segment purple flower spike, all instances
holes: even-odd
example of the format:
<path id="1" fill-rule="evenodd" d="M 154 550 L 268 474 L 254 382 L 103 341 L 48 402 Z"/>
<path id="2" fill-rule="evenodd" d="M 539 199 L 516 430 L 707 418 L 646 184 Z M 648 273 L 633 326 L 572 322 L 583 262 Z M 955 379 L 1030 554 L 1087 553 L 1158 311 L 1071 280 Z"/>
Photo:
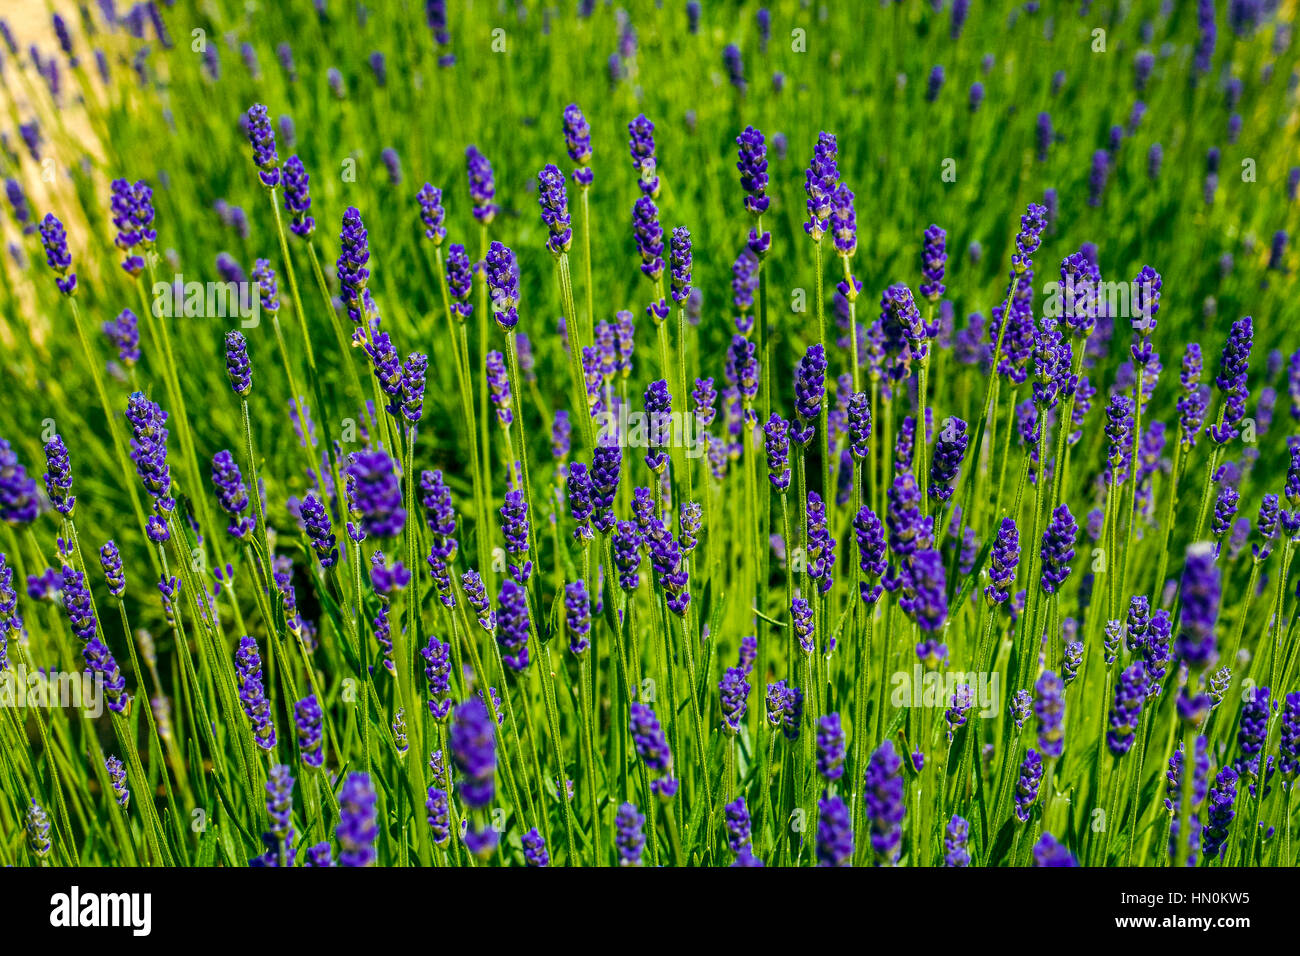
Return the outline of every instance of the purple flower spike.
<path id="1" fill-rule="evenodd" d="M 435 635 L 430 635 L 427 646 L 419 651 L 427 663 L 424 671 L 429 691 L 428 709 L 435 720 L 442 721 L 449 715 L 453 702 L 450 696 L 451 652 L 450 643 L 440 641 Z"/>
<path id="2" fill-rule="evenodd" d="M 817 737 L 817 769 L 819 774 L 828 781 L 838 779 L 843 775 L 845 758 L 845 739 L 839 713 L 831 713 L 819 718 Z"/>
<path id="3" fill-rule="evenodd" d="M 946 249 L 946 231 L 936 225 L 931 225 L 926 230 L 924 235 L 922 259 L 922 270 L 925 280 L 920 287 L 921 296 L 932 302 L 936 302 L 943 295 L 945 288 L 943 281 L 947 256 Z"/>
<path id="4" fill-rule="evenodd" d="M 132 277 L 138 276 L 145 268 L 145 259 L 134 251 L 138 247 L 151 248 L 158 236 L 152 227 L 155 213 L 151 188 L 142 180 L 133 185 L 124 179 L 116 179 L 111 184 L 111 215 L 116 230 L 115 245 L 126 254 L 121 266 Z"/>
<path id="5" fill-rule="evenodd" d="M 35 479 L 30 478 L 7 440 L 0 438 L 0 520 L 11 525 L 25 525 L 35 521 L 39 512 L 39 502 L 37 496 Z"/>
<path id="6" fill-rule="evenodd" d="M 1181 628 L 1174 644 L 1175 658 L 1186 663 L 1192 672 L 1198 673 L 1211 667 L 1217 658 L 1215 634 L 1220 596 L 1220 571 L 1216 564 L 1213 545 L 1198 542 L 1188 548 L 1181 584 L 1182 611 L 1181 616 Z"/>
<path id="7" fill-rule="evenodd" d="M 672 232 L 670 244 L 671 293 L 673 299 L 680 307 L 690 298 L 691 292 L 692 259 L 691 250 L 691 235 L 685 227 L 676 227 Z"/>
<path id="8" fill-rule="evenodd" d="M 275 749 L 276 736 L 272 718 L 270 703 L 265 696 L 262 672 L 262 664 L 256 641 L 251 637 L 246 635 L 241 638 L 239 650 L 235 658 L 241 704 L 253 727 L 255 743 L 262 749 L 269 752 Z"/>
<path id="9" fill-rule="evenodd" d="M 949 867 L 966 867 L 970 865 L 971 858 L 967 848 L 970 829 L 969 822 L 955 813 L 949 821 L 945 829 L 945 865 Z"/>
<path id="10" fill-rule="evenodd" d="M 1118 757 L 1127 753 L 1131 747 L 1148 691 L 1148 674 L 1145 662 L 1137 661 L 1123 671 L 1116 685 L 1107 736 L 1107 744 L 1112 754 Z"/>
<path id="11" fill-rule="evenodd" d="M 762 132 L 748 125 L 738 138 L 739 156 L 737 167 L 740 172 L 741 185 L 747 194 L 745 200 L 745 208 L 755 216 L 761 216 L 769 208 L 770 200 L 765 194 L 768 181 L 766 151 L 766 145 Z"/>
<path id="12" fill-rule="evenodd" d="M 513 671 L 521 673 L 527 670 L 529 662 L 528 639 L 531 625 L 524 588 L 508 577 L 502 584 L 498 597 L 497 641 L 501 648 L 503 663 Z"/>
<path id="13" fill-rule="evenodd" d="M 129 367 L 140 360 L 138 317 L 130 310 L 125 308 L 115 319 L 104 323 L 101 327 L 104 334 L 118 351 L 118 361 Z"/>
<path id="14" fill-rule="evenodd" d="M 575 654 L 583 654 L 590 646 L 589 636 L 591 628 L 591 605 L 585 582 L 580 579 L 566 584 L 565 593 L 566 625 L 570 638 L 570 650 Z"/>
<path id="15" fill-rule="evenodd" d="M 1224 766 L 1219 770 L 1214 784 L 1209 791 L 1208 821 L 1202 833 L 1202 849 L 1207 860 L 1217 858 L 1227 841 L 1230 826 L 1235 816 L 1235 807 L 1237 796 L 1238 773 L 1231 766 Z"/>
<path id="16" fill-rule="evenodd" d="M 859 554 L 859 568 L 868 579 L 859 584 L 861 600 L 873 605 L 878 599 L 882 591 L 882 585 L 877 583 L 887 568 L 886 545 L 883 526 L 878 517 L 868 506 L 864 505 L 854 518 L 854 528 Z"/>
<path id="17" fill-rule="evenodd" d="M 945 502 L 951 499 L 953 491 L 952 486 L 966 452 L 969 439 L 967 433 L 967 423 L 959 418 L 953 417 L 945 420 L 935 447 L 930 476 L 929 496 L 935 500 Z"/>
<path id="18" fill-rule="evenodd" d="M 724 728 L 731 734 L 738 734 L 745 717 L 750 686 L 746 678 L 746 670 L 741 667 L 728 667 L 719 684 L 719 688 Z"/>
<path id="19" fill-rule="evenodd" d="M 848 807 L 840 797 L 827 794 L 818 802 L 819 815 L 816 851 L 819 866 L 837 867 L 851 865 L 854 848 L 852 824 Z M 876 839 L 873 834 L 873 846 Z"/>
<path id="20" fill-rule="evenodd" d="M 1015 582 L 1016 570 L 1019 559 L 1019 537 L 1016 525 L 1012 518 L 1007 517 L 1002 520 L 997 537 L 991 550 L 990 583 L 984 590 L 986 600 L 992 605 L 1006 604 Z"/>
<path id="21" fill-rule="evenodd" d="M 819 416 L 825 394 L 825 378 L 827 363 L 823 346 L 819 344 L 814 344 L 808 348 L 798 364 L 795 385 L 795 407 L 797 415 L 808 425 Z"/>
<path id="22" fill-rule="evenodd" d="M 1047 209 L 1042 205 L 1030 203 L 1025 215 L 1021 217 L 1021 227 L 1016 239 L 1017 251 L 1012 260 L 1013 270 L 1019 275 L 1032 267 L 1031 258 L 1039 247 L 1042 233 L 1046 226 Z"/>
<path id="23" fill-rule="evenodd" d="M 658 210 L 652 198 L 648 195 L 642 195 L 634 204 L 632 225 L 638 253 L 642 259 L 641 270 L 650 279 L 656 281 L 663 275 L 664 263 L 662 256 L 664 250 L 663 231 L 658 220 Z"/>
<path id="24" fill-rule="evenodd" d="M 887 864 L 897 863 L 901 846 L 902 826 L 906 810 L 905 791 L 901 760 L 895 751 L 892 741 L 886 740 L 870 757 L 865 773 L 865 809 L 871 826 L 871 842 L 874 852 Z"/>
<path id="25" fill-rule="evenodd" d="M 857 235 L 856 216 L 854 206 L 854 193 L 842 182 L 836 189 L 832 198 L 832 209 L 830 217 L 830 226 L 836 249 L 842 257 L 849 258 L 855 254 L 857 245 Z"/>
<path id="26" fill-rule="evenodd" d="M 90 590 L 86 587 L 83 573 L 68 567 L 64 567 L 58 580 L 62 591 L 64 608 L 68 617 L 71 629 L 81 642 L 86 643 L 96 638 L 97 626 Z"/>
<path id="27" fill-rule="evenodd" d="M 834 196 L 839 183 L 837 164 L 837 144 L 834 134 L 821 132 L 814 150 L 813 158 L 805 175 L 805 191 L 807 195 L 808 220 L 804 225 L 805 231 L 818 243 L 829 228 Z"/>
<path id="28" fill-rule="evenodd" d="M 672 777 L 673 757 L 658 718 L 650 707 L 634 701 L 630 706 L 630 730 L 637 753 L 655 778 L 651 783 L 651 791 L 666 800 L 675 794 L 678 782 Z"/>
<path id="29" fill-rule="evenodd" d="M 169 431 L 165 426 L 168 416 L 157 404 L 150 401 L 140 392 L 135 392 L 128 399 L 126 417 L 132 428 L 131 456 L 136 465 L 137 474 L 154 503 L 158 523 L 165 521 L 162 516 L 172 511 L 175 501 L 170 497 L 171 483 L 166 446 Z M 159 540 L 166 540 L 165 526 L 154 536 Z"/>
<path id="30" fill-rule="evenodd" d="M 65 517 L 71 518 L 76 504 L 76 498 L 71 493 L 73 482 L 69 454 L 62 438 L 56 434 L 44 447 L 47 464 L 44 480 L 48 496 L 54 509 Z"/>
<path id="31" fill-rule="evenodd" d="M 48 266 L 56 273 L 56 286 L 64 295 L 73 295 L 76 287 L 76 274 L 70 272 L 72 261 L 68 248 L 66 232 L 61 222 L 52 214 L 47 214 L 40 223 L 39 230 L 46 256 Z"/>
<path id="32" fill-rule="evenodd" d="M 109 591 L 112 596 L 120 598 L 124 593 L 126 583 L 120 553 L 115 543 L 110 540 L 99 550 L 101 565 Z M 4 613 L 4 604 L 0 601 L 0 618 Z M 3 630 L 3 621 L 0 619 L 0 630 Z"/>
<path id="33" fill-rule="evenodd" d="M 494 732 L 486 704 L 476 695 L 457 707 L 448 740 L 454 764 L 463 776 L 458 791 L 467 808 L 478 810 L 489 808 L 495 792 L 495 776 L 496 760 Z"/>
<path id="34" fill-rule="evenodd" d="M 445 214 L 441 190 L 426 182 L 417 195 L 421 218 L 424 228 L 424 236 L 436 246 L 440 246 L 445 239 L 447 232 L 444 226 Z"/>
<path id="35" fill-rule="evenodd" d="M 308 238 L 314 230 L 316 220 L 310 215 L 311 203 L 309 188 L 309 176 L 300 158 L 295 155 L 286 160 L 283 168 L 284 206 L 290 218 L 290 230 L 301 238 Z"/>
<path id="36" fill-rule="evenodd" d="M 1023 823 L 1028 821 L 1033 806 L 1037 801 L 1043 770 L 1041 757 L 1035 750 L 1029 749 L 1021 766 L 1014 796 L 1015 802 L 1014 812 L 1017 820 Z"/>
<path id="37" fill-rule="evenodd" d="M 238 541 L 245 541 L 255 528 L 254 518 L 242 514 L 249 506 L 249 497 L 247 488 L 243 483 L 240 471 L 231 454 L 227 449 L 215 454 L 212 462 L 211 477 L 221 507 L 232 520 L 226 531 Z"/>
<path id="38" fill-rule="evenodd" d="M 300 509 L 300 514 L 312 548 L 319 558 L 322 568 L 327 569 L 334 566 L 338 560 L 339 554 L 336 544 L 336 537 L 332 532 L 330 516 L 324 505 L 315 493 L 308 493 L 303 499 Z"/>
<path id="39" fill-rule="evenodd" d="M 251 391 L 251 367 L 248 356 L 246 339 L 240 331 L 229 331 L 225 337 L 226 359 L 227 372 L 232 389 L 238 395 L 245 396 Z"/>
<path id="40" fill-rule="evenodd" d="M 353 772 L 349 775 L 339 796 L 340 821 L 335 832 L 340 846 L 339 865 L 347 867 L 361 867 L 375 865 L 377 858 L 374 844 L 379 835 L 376 808 L 377 797 L 368 773 Z"/>
<path id="41" fill-rule="evenodd" d="M 346 469 L 347 487 L 351 514 L 355 515 L 355 521 L 349 523 L 349 531 L 367 536 L 389 538 L 398 536 L 405 525 L 406 512 L 402 504 L 402 494 L 395 463 L 382 449 L 367 449 L 353 453 Z"/>
<path id="42" fill-rule="evenodd" d="M 639 813 L 635 805 L 625 802 L 619 809 L 615 819 L 616 835 L 616 844 L 619 854 L 619 865 L 624 866 L 639 866 L 645 842 L 644 828 L 645 816 Z"/>
<path id="43" fill-rule="evenodd" d="M 247 111 L 247 132 L 253 151 L 253 160 L 259 171 L 259 177 L 264 186 L 273 189 L 279 185 L 280 179 L 279 161 L 276 149 L 275 136 L 266 105 L 256 104 Z"/>
<path id="44" fill-rule="evenodd" d="M 341 242 L 341 251 L 336 263 L 336 274 L 340 284 L 340 295 L 354 324 L 359 325 L 366 321 L 369 310 L 367 285 L 370 274 L 367 265 L 369 258 L 368 235 L 359 211 L 354 207 L 349 207 L 343 215 L 340 238 Z"/>
<path id="45" fill-rule="evenodd" d="M 1279 724 L 1280 734 L 1279 752 L 1280 756 L 1278 768 L 1284 777 L 1293 779 L 1300 771 L 1300 692 L 1293 692 L 1286 696 Z"/>
<path id="46" fill-rule="evenodd" d="M 1050 758 L 1058 758 L 1063 754 L 1064 738 L 1064 722 L 1065 702 L 1063 681 L 1050 669 L 1041 675 L 1035 685 L 1034 711 L 1038 724 L 1038 744 L 1043 753 Z"/>
<path id="47" fill-rule="evenodd" d="M 323 713 L 315 695 L 310 695 L 294 704 L 294 719 L 298 746 L 301 758 L 304 764 L 310 767 L 318 768 L 322 766 L 324 761 L 322 745 L 323 735 Z"/>
<path id="48" fill-rule="evenodd" d="M 571 246 L 572 238 L 565 186 L 565 179 L 558 167 L 553 164 L 548 164 L 538 174 L 538 192 L 542 218 L 550 233 L 547 243 L 548 249 L 557 257 L 566 252 Z"/>
<path id="49" fill-rule="evenodd" d="M 124 714 L 131 699 L 125 691 L 125 679 L 108 647 L 97 636 L 91 638 L 82 651 L 83 659 L 92 677 L 101 683 L 107 706 L 115 713 Z"/>
<path id="50" fill-rule="evenodd" d="M 1074 545 L 1078 530 L 1077 525 L 1067 505 L 1063 504 L 1053 511 L 1051 521 L 1043 535 L 1041 553 L 1043 565 L 1041 583 L 1045 594 L 1056 594 L 1071 572 L 1070 562 L 1075 556 Z"/>
<path id="51" fill-rule="evenodd" d="M 494 313 L 498 323 L 505 332 L 513 331 L 518 324 L 517 307 L 520 301 L 518 265 L 513 251 L 502 243 L 493 241 L 486 256 L 487 281 Z"/>
<path id="52" fill-rule="evenodd" d="M 594 509 L 593 522 L 598 530 L 607 534 L 614 529 L 616 519 L 612 511 L 619 484 L 622 459 L 622 450 L 618 444 L 599 444 L 593 453 L 593 463 L 591 471 Z"/>
<path id="53" fill-rule="evenodd" d="M 1253 323 L 1251 317 L 1247 316 L 1233 324 L 1221 355 L 1220 369 L 1216 382 L 1222 394 L 1223 404 L 1222 421 L 1206 429 L 1211 439 L 1219 445 L 1239 436 L 1237 425 L 1245 415 L 1245 404 L 1248 393 L 1247 377 L 1249 369 L 1249 358 L 1253 340 Z"/>
<path id="54" fill-rule="evenodd" d="M 493 202 L 495 195 L 495 185 L 493 169 L 490 163 L 476 147 L 472 145 L 466 148 L 466 154 L 470 196 L 473 204 L 472 213 L 474 217 L 480 224 L 485 226 L 491 223 L 499 211 L 499 207 Z"/>
<path id="55" fill-rule="evenodd" d="M 1049 832 L 1044 832 L 1035 845 L 1033 851 L 1033 865 L 1037 867 L 1078 867 L 1078 862 L 1068 849 Z"/>
<path id="56" fill-rule="evenodd" d="M 576 104 L 571 104 L 564 109 L 563 119 L 566 147 L 571 160 L 579 167 L 574 172 L 574 181 L 581 189 L 590 186 L 593 180 L 593 174 L 589 166 L 592 157 L 591 136 L 590 127 L 581 110 Z"/>
<path id="57" fill-rule="evenodd" d="M 652 198 L 658 195 L 660 182 L 656 172 L 657 164 L 655 155 L 654 124 L 642 114 L 629 123 L 629 147 L 634 168 L 637 170 L 640 188 L 645 195 Z"/>
<path id="58" fill-rule="evenodd" d="M 789 425 L 774 411 L 764 427 L 766 454 L 770 481 L 774 490 L 783 494 L 788 491 L 791 479 L 791 470 L 789 464 Z"/>
<path id="59" fill-rule="evenodd" d="M 807 498 L 806 549 L 809 577 L 817 583 L 819 593 L 826 594 L 833 585 L 832 571 L 835 561 L 835 540 L 831 535 L 827 520 L 825 504 L 817 492 L 809 490 Z"/>

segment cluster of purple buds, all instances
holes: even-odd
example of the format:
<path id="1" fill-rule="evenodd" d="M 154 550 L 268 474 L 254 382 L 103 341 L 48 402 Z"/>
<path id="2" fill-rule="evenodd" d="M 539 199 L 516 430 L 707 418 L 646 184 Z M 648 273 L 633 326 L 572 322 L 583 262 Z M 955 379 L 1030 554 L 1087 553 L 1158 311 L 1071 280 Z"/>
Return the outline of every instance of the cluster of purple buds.
<path id="1" fill-rule="evenodd" d="M 232 519 L 226 531 L 238 541 L 244 541 L 250 536 L 255 527 L 255 519 L 243 513 L 249 507 L 249 497 L 247 488 L 243 482 L 240 471 L 231 453 L 226 449 L 217 453 L 213 458 L 211 475 L 220 506 Z"/>
<path id="2" fill-rule="evenodd" d="M 892 741 L 887 740 L 870 756 L 865 773 L 865 808 L 870 825 L 872 849 L 885 864 L 897 863 L 901 847 L 902 825 L 906 810 L 905 789 L 902 761 L 895 751 Z"/>
<path id="3" fill-rule="evenodd" d="M 499 207 L 493 202 L 495 195 L 495 184 L 493 170 L 491 164 L 475 146 L 471 145 L 466 148 L 466 154 L 470 194 L 473 205 L 472 213 L 476 221 L 485 226 L 491 223 L 499 211 Z"/>
<path id="4" fill-rule="evenodd" d="M 737 164 L 742 187 L 746 191 L 745 208 L 756 217 L 761 217 L 768 209 L 771 200 L 765 194 L 768 183 L 766 144 L 762 132 L 752 126 L 747 126 L 737 139 L 739 156 Z"/>
<path id="5" fill-rule="evenodd" d="M 834 134 L 821 132 L 814 148 L 814 155 L 805 175 L 805 191 L 807 195 L 808 220 L 804 225 L 805 231 L 818 243 L 830 227 L 830 220 L 835 192 L 839 184 L 839 176 L 837 166 L 837 144 Z"/>
<path id="6" fill-rule="evenodd" d="M 1052 671 L 1046 670 L 1039 678 L 1035 685 L 1034 711 L 1038 726 L 1038 744 L 1043 753 L 1050 758 L 1058 758 L 1063 754 L 1064 740 L 1064 723 L 1065 707 L 1064 682 Z"/>
<path id="7" fill-rule="evenodd" d="M 920 287 L 921 296 L 932 303 L 937 302 L 946 290 L 943 281 L 947 257 L 946 248 L 946 232 L 940 226 L 931 224 L 926 230 L 924 235 L 922 259 L 922 272 L 925 280 Z"/>
<path id="8" fill-rule="evenodd" d="M 125 178 L 112 181 L 110 202 L 111 218 L 117 231 L 114 243 L 126 255 L 121 267 L 132 277 L 138 276 L 145 268 L 145 259 L 134 251 L 138 248 L 148 251 L 156 241 L 158 233 L 152 228 L 155 215 L 152 190 L 145 181 L 138 181 L 132 185 Z"/>
<path id="9" fill-rule="evenodd" d="M 940 430 L 940 436 L 936 443 L 930 474 L 929 496 L 937 501 L 947 502 L 951 499 L 953 492 L 953 485 L 966 452 L 969 439 L 967 432 L 967 423 L 959 417 L 947 418 Z"/>
<path id="10" fill-rule="evenodd" d="M 513 671 L 521 673 L 527 670 L 529 662 L 528 639 L 531 626 L 525 589 L 513 579 L 506 578 L 499 589 L 496 635 L 502 654 L 502 662 Z"/>
<path id="11" fill-rule="evenodd" d="M 444 223 L 446 213 L 443 204 L 442 191 L 426 182 L 417 195 L 421 219 L 424 226 L 424 236 L 437 247 L 445 240 L 447 233 Z"/>
<path id="12" fill-rule="evenodd" d="M 456 709 L 448 741 L 454 763 L 462 776 L 458 790 L 465 807 L 472 811 L 483 811 L 489 807 L 495 794 L 495 780 L 496 760 L 494 731 L 487 707 L 479 697 L 472 697 Z M 478 856 L 490 853 L 496 846 L 497 834 L 490 826 L 478 830 L 470 830 L 465 836 L 467 847 Z"/>
<path id="13" fill-rule="evenodd" d="M 590 646 L 589 636 L 591 628 L 591 603 L 584 580 L 579 579 L 566 584 L 565 595 L 566 625 L 570 638 L 570 650 L 576 654 L 583 654 Z"/>
<path id="14" fill-rule="evenodd" d="M 139 329 L 137 316 L 130 309 L 125 309 L 114 319 L 103 323 L 101 328 L 105 336 L 118 351 L 118 360 L 129 368 L 139 361 L 141 355 L 139 347 Z"/>
<path id="15" fill-rule="evenodd" d="M 132 427 L 131 456 L 136 465 L 137 473 L 153 502 L 155 514 L 150 520 L 151 538 L 156 543 L 167 540 L 168 534 L 162 517 L 173 510 L 174 502 L 170 495 L 171 483 L 166 446 L 168 431 L 165 425 L 168 416 L 157 404 L 149 400 L 139 391 L 129 397 L 126 416 Z"/>
<path id="16" fill-rule="evenodd" d="M 727 667 L 719 684 L 719 688 L 724 727 L 727 733 L 738 734 L 745 717 L 750 686 L 747 677 L 748 671 L 743 667 Z"/>
<path id="17" fill-rule="evenodd" d="M 557 257 L 567 252 L 572 242 L 571 220 L 568 210 L 564 175 L 555 164 L 548 164 L 538 174 L 538 192 L 543 222 L 549 231 L 547 246 L 553 255 Z"/>
<path id="18" fill-rule="evenodd" d="M 639 813 L 635 805 L 626 802 L 620 806 L 615 819 L 616 836 L 615 840 L 619 856 L 619 866 L 640 866 L 645 842 L 644 828 L 645 816 Z"/>
<path id="19" fill-rule="evenodd" d="M 509 334 L 517 327 L 519 319 L 517 309 L 520 299 L 518 264 L 513 251 L 502 243 L 494 241 L 489 248 L 485 260 L 488 287 L 494 315 L 500 327 Z"/>
<path id="20" fill-rule="evenodd" d="M 445 720 L 451 711 L 452 705 L 450 676 L 451 672 L 451 643 L 441 641 L 434 635 L 430 635 L 427 645 L 419 651 L 426 661 L 424 672 L 429 691 L 429 699 L 428 704 L 431 715 L 437 721 Z"/>
<path id="21" fill-rule="evenodd" d="M 71 494 L 73 480 L 68 450 L 61 436 L 55 434 L 53 438 L 44 445 L 47 466 L 44 478 L 47 494 L 54 509 L 66 518 L 72 518 L 77 498 Z"/>
<path id="22" fill-rule="evenodd" d="M 76 274 L 71 271 L 72 260 L 68 248 L 66 232 L 61 222 L 52 214 L 47 214 L 40 223 L 39 230 L 46 256 L 47 264 L 56 274 L 56 287 L 65 295 L 74 295 L 76 287 Z"/>
<path id="23" fill-rule="evenodd" d="M 343 215 L 340 236 L 341 251 L 336 263 L 336 273 L 340 287 L 340 295 L 354 324 L 361 326 L 366 321 L 371 308 L 367 286 L 370 275 L 367 265 L 369 260 L 368 235 L 359 211 L 354 207 L 348 207 Z"/>
<path id="24" fill-rule="evenodd" d="M 851 816 L 847 804 L 838 796 L 827 793 L 819 800 L 818 807 L 819 815 L 816 851 L 819 866 L 837 867 L 850 865 L 854 850 L 854 841 Z M 873 833 L 873 846 L 876 839 Z"/>
<path id="25" fill-rule="evenodd" d="M 352 772 L 348 777 L 339 795 L 339 822 L 335 832 L 340 846 L 339 866 L 360 867 L 375 865 L 377 858 L 374 844 L 378 837 L 378 827 L 376 806 L 377 796 L 369 774 L 362 772 Z"/>
<path id="26" fill-rule="evenodd" d="M 259 177 L 263 185 L 272 190 L 279 185 L 280 179 L 279 161 L 276 149 L 275 136 L 266 105 L 256 104 L 247 111 L 247 132 L 253 152 L 253 161 L 259 172 Z"/>
<path id="27" fill-rule="evenodd" d="M 1247 316 L 1233 324 L 1221 355 L 1220 371 L 1215 380 L 1222 394 L 1223 406 L 1219 422 L 1208 427 L 1207 434 L 1216 444 L 1223 444 L 1241 434 L 1237 426 L 1245 414 L 1245 404 L 1248 393 L 1247 377 L 1249 368 L 1249 357 L 1253 339 L 1253 325 L 1251 317 Z"/>
<path id="28" fill-rule="evenodd" d="M 672 777 L 673 760 L 669 745 L 655 713 L 649 706 L 634 701 L 630 706 L 630 729 L 636 751 L 654 777 L 650 786 L 651 791 L 666 801 L 674 796 L 678 787 L 678 781 Z"/>
<path id="29" fill-rule="evenodd" d="M 651 198 L 657 197 L 660 187 L 655 154 L 654 125 L 646 116 L 640 115 L 629 123 L 629 147 L 633 165 L 638 174 L 639 186 L 644 195 Z"/>
<path id="30" fill-rule="evenodd" d="M 576 165 L 573 175 L 574 183 L 583 190 L 592 184 L 594 175 L 590 167 L 592 152 L 590 127 L 581 110 L 576 104 L 569 104 L 563 112 L 563 123 L 567 150 L 570 158 Z"/>
<path id="31" fill-rule="evenodd" d="M 289 229 L 300 238 L 308 238 L 314 232 L 315 220 L 310 214 L 311 204 L 309 189 L 309 176 L 299 156 L 291 156 L 284 164 L 282 172 L 285 209 L 290 218 Z"/>
<path id="32" fill-rule="evenodd" d="M 789 687 L 785 679 L 768 685 L 766 700 L 767 720 L 774 733 L 779 729 L 789 741 L 798 740 L 802 720 L 803 708 L 803 693 L 801 687 Z"/>
<path id="33" fill-rule="evenodd" d="M 270 752 L 275 748 L 276 736 L 271 713 L 271 707 L 264 690 L 261 659 L 256 640 L 246 635 L 240 639 L 240 647 L 235 657 L 240 699 L 244 711 L 253 726 L 255 742 L 264 750 Z"/>

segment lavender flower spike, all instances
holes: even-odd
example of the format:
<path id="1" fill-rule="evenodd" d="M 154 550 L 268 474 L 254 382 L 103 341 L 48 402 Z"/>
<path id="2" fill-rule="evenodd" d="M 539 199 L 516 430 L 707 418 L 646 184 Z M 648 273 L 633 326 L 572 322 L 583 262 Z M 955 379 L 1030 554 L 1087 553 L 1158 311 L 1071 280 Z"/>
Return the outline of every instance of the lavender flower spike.
<path id="1" fill-rule="evenodd" d="M 276 149 L 275 136 L 266 105 L 255 104 L 247 112 L 248 135 L 253 151 L 253 160 L 258 169 L 261 182 L 269 189 L 273 189 L 279 185 L 280 179 L 279 161 Z"/>
<path id="2" fill-rule="evenodd" d="M 564 176 L 557 166 L 548 163 L 538 174 L 538 192 L 542 218 L 550 234 L 547 240 L 547 247 L 556 258 L 568 251 L 572 242 L 571 220 L 568 211 Z"/>

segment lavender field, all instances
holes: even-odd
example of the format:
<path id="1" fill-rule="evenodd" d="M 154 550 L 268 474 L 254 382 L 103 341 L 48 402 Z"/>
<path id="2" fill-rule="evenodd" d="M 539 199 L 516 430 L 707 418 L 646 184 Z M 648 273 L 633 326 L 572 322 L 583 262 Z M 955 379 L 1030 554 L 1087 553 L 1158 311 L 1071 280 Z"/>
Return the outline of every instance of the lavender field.
<path id="1" fill-rule="evenodd" d="M 1297 58 L 1290 0 L 820 2 L 257 0 L 55 3 L 0 22 L 0 161 L 5 181 L 0 318 L 0 866 L 1248 867 L 1300 865 L 1295 789 L 1300 769 L 1300 336 L 1297 332 Z"/>

